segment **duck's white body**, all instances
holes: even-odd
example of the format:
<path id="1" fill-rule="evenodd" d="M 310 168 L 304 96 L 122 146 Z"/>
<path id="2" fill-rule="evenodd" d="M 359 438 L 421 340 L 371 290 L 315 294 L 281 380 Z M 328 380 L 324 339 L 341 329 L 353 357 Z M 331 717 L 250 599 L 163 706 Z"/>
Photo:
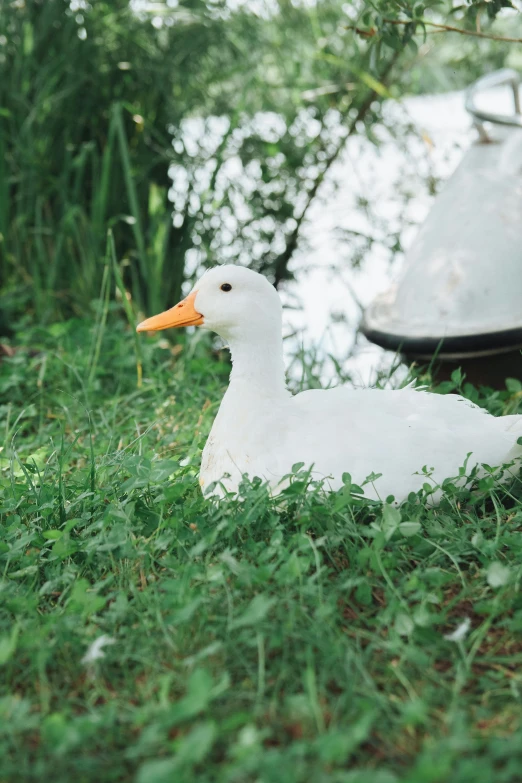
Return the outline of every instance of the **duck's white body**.
<path id="1" fill-rule="evenodd" d="M 281 329 L 281 304 L 277 293 L 264 277 L 244 268 L 228 265 L 208 270 L 185 301 L 167 313 L 144 322 L 140 329 L 195 323 L 219 333 L 230 346 L 233 364 L 230 382 L 203 452 L 200 481 L 204 494 L 223 494 L 223 490 L 236 492 L 244 474 L 265 479 L 276 493 L 296 463 L 301 463 L 333 490 L 341 486 L 343 473 L 349 473 L 356 484 L 362 485 L 371 474 L 382 474 L 364 486 L 365 496 L 383 500 L 392 495 L 398 503 L 427 483 L 438 487 L 445 479 L 456 477 L 465 464 L 468 472 L 477 465 L 498 466 L 518 460 L 522 451 L 516 440 L 522 435 L 522 416 L 493 417 L 469 401 L 454 395 L 444 396 L 407 388 L 395 391 L 341 387 L 329 390 L 311 390 L 292 397 L 285 386 Z"/>
<path id="2" fill-rule="evenodd" d="M 326 487 L 337 489 L 341 486 L 343 473 L 349 473 L 354 483 L 361 485 L 372 474 L 382 474 L 375 481 L 364 484 L 365 497 L 383 500 L 392 495 L 398 503 L 427 483 L 436 488 L 447 478 L 457 477 L 465 463 L 468 471 L 477 464 L 496 466 L 512 461 L 522 450 L 515 442 L 522 433 L 522 416 L 495 418 L 462 397 L 437 395 L 408 388 L 395 391 L 370 389 L 356 390 L 343 387 L 327 390 L 315 390 L 277 399 L 264 397 L 246 385 L 232 381 L 222 403 L 203 452 L 200 481 L 203 491 L 217 481 L 230 491 L 236 491 L 243 474 L 262 477 L 268 481 L 274 491 L 282 488 L 281 480 L 297 462 L 312 467 L 312 477 L 325 479 Z"/>

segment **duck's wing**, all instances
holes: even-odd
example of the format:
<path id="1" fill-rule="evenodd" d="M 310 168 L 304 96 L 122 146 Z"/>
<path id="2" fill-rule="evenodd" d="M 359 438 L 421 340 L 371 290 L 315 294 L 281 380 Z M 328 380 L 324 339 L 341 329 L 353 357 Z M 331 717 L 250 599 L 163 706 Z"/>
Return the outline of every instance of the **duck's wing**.
<path id="1" fill-rule="evenodd" d="M 522 453 L 522 448 L 515 443 L 522 432 L 522 418 L 506 423 L 509 417 L 497 418 L 465 399 L 456 395 L 440 395 L 408 388 L 400 390 L 356 390 L 341 387 L 331 390 L 313 390 L 299 394 L 293 400 L 296 415 L 294 425 L 290 425 L 287 452 L 303 457 L 294 460 L 315 465 L 319 473 L 335 475 L 339 480 L 343 472 L 348 472 L 359 482 L 372 473 L 383 474 L 379 487 L 381 497 L 387 494 L 403 497 L 419 488 L 425 480 L 422 476 L 423 467 L 428 469 L 432 483 L 440 484 L 444 479 L 457 476 L 465 464 L 469 469 L 477 464 L 501 465 Z"/>

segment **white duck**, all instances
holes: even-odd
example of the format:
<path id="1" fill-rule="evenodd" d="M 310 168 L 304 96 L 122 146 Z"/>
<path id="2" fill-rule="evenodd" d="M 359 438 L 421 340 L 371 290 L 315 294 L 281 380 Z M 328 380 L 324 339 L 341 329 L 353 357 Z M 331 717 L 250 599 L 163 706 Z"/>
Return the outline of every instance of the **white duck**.
<path id="1" fill-rule="evenodd" d="M 470 452 L 466 470 L 483 463 L 496 467 L 522 456 L 522 451 L 516 440 L 522 433 L 522 414 L 496 418 L 462 397 L 429 393 L 406 388 L 400 390 L 354 389 L 342 387 L 326 390 L 310 390 L 292 396 L 285 386 L 282 334 L 282 307 L 278 294 L 265 277 L 241 266 L 225 265 L 208 270 L 185 299 L 170 310 L 139 323 L 137 332 L 194 325 L 214 331 L 229 344 L 233 365 L 229 383 L 202 455 L 200 482 L 203 492 L 216 482 L 215 493 L 223 494 L 221 486 L 236 493 L 243 474 L 264 478 L 275 492 L 297 462 L 312 468 L 312 477 L 325 479 L 325 485 L 334 490 L 342 485 L 342 473 L 349 473 L 359 486 L 371 473 L 383 475 L 363 488 L 367 497 L 383 500 L 392 494 L 398 503 L 428 482 L 439 486 L 445 478 L 457 477 Z M 425 465 L 431 473 L 430 480 L 422 473 Z"/>

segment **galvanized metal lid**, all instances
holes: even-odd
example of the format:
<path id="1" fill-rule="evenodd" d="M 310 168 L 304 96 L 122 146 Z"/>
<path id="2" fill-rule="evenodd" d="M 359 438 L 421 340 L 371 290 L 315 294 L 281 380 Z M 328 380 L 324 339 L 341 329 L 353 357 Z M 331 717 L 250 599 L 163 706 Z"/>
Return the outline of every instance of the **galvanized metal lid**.
<path id="1" fill-rule="evenodd" d="M 370 340 L 386 348 L 420 356 L 430 356 L 438 350 L 440 356 L 462 357 L 506 351 L 522 345 L 522 120 L 517 90 L 513 122 L 508 123 L 509 116 L 501 115 L 500 124 L 490 131 L 481 124 L 481 140 L 472 146 L 437 198 L 406 257 L 404 274 L 398 284 L 376 299 L 366 311 L 361 328 Z M 502 71 L 476 83 L 468 93 L 467 108 L 474 114 L 474 96 L 483 84 L 514 82 L 514 72 Z M 476 121 L 492 120 L 494 116 L 477 110 Z"/>

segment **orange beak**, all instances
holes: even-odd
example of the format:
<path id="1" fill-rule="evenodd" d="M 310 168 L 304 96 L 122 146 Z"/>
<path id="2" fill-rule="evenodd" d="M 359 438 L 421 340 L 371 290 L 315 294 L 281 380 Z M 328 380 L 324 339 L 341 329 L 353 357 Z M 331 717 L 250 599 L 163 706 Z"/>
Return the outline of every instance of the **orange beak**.
<path id="1" fill-rule="evenodd" d="M 198 291 L 193 291 L 183 300 L 175 306 L 168 310 L 162 313 L 147 319 L 139 324 L 136 329 L 137 332 L 150 331 L 158 331 L 173 327 L 179 327 L 194 326 L 203 324 L 204 320 L 203 316 L 195 310 L 194 303 Z"/>

